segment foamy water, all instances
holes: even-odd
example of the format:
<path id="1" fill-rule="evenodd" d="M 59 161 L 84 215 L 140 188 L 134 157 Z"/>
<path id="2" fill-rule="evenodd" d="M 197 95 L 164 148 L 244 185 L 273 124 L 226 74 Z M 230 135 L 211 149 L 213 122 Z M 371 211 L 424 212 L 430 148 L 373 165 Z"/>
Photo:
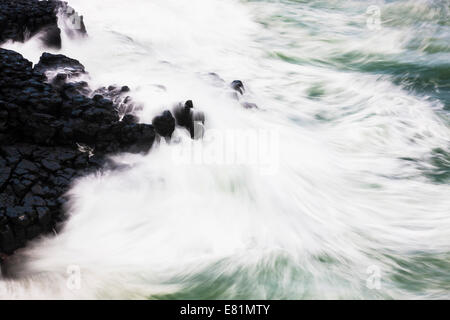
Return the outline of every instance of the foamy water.
<path id="1" fill-rule="evenodd" d="M 150 122 L 155 115 L 179 101 L 192 99 L 196 108 L 206 113 L 205 139 L 192 142 L 185 131 L 177 129 L 173 143 L 156 145 L 148 155 L 115 154 L 114 159 L 127 165 L 127 169 L 89 176 L 77 181 L 71 190 L 70 217 L 61 233 L 35 242 L 19 254 L 20 260 L 12 266 L 17 278 L 0 281 L 0 298 L 197 298 L 291 298 L 449 298 L 450 238 L 449 157 L 450 135 L 447 110 L 449 40 L 448 8 L 443 1 L 414 1 L 374 2 L 380 9 L 382 22 L 379 30 L 368 27 L 366 10 L 372 3 L 360 1 L 290 1 L 176 0 L 130 1 L 71 0 L 69 4 L 82 14 L 90 37 L 81 40 L 64 38 L 61 53 L 80 60 L 89 72 L 92 87 L 117 83 L 130 86 L 132 97 L 144 106 L 139 113 L 142 122 Z M 208 73 L 216 73 L 228 83 L 239 78 L 248 88 L 243 100 L 258 104 L 259 110 L 244 109 L 228 95 L 228 89 Z M 25 44 L 5 44 L 36 63 L 44 49 L 35 38 Z M 444 70 L 435 79 L 433 70 Z"/>

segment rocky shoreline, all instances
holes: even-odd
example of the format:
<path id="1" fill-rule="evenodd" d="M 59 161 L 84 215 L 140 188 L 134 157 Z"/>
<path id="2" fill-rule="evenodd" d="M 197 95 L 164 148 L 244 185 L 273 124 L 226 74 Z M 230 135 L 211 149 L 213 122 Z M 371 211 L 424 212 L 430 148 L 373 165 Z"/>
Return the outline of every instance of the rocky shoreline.
<path id="1" fill-rule="evenodd" d="M 176 105 L 171 113 L 168 109 L 153 119 L 152 124 L 139 123 L 139 119 L 133 113 L 137 107 L 129 95 L 130 87 L 114 85 L 93 90 L 85 80 L 88 74 L 81 62 L 62 55 L 43 53 L 38 64 L 34 65 L 20 54 L 0 47 L 0 262 L 30 241 L 40 235 L 58 231 L 65 218 L 64 204 L 68 201 L 65 195 L 74 179 L 93 172 L 115 169 L 116 165 L 107 156 L 122 152 L 146 153 L 160 137 L 169 141 L 176 126 L 188 131 L 193 139 L 201 138 L 206 115 L 195 110 L 191 100 Z M 50 0 L 46 1 L 30 0 L 0 0 L 0 45 L 8 40 L 22 42 L 38 34 L 46 47 L 61 48 L 61 31 L 58 26 L 58 16 L 67 18 L 76 13 L 65 2 Z M 245 90 L 242 81 L 236 80 L 230 84 L 234 99 L 238 100 Z M 74 30 L 69 30 L 71 36 L 75 32 L 82 36 L 88 35 L 82 19 L 77 14 L 79 26 Z M 255 104 L 241 103 L 246 108 L 256 108 Z"/>
<path id="2" fill-rule="evenodd" d="M 58 20 L 57 15 L 59 13 L 68 18 L 77 20 L 77 25 L 76 32 L 81 35 L 86 35 L 86 29 L 83 21 L 83 17 L 78 15 L 73 9 L 68 6 L 66 2 L 53 0 L 46 1 L 30 0 L 0 0 L 0 44 L 8 40 L 23 42 L 36 35 L 41 34 L 40 38 L 45 46 L 57 49 L 61 49 L 61 31 L 58 25 Z"/>
<path id="3" fill-rule="evenodd" d="M 156 134 L 153 126 L 149 124 L 140 124 L 135 116 L 130 114 L 120 115 L 118 105 L 96 93 L 91 99 L 89 86 L 84 82 L 65 82 L 76 72 L 84 73 L 84 67 L 77 61 L 61 55 L 43 54 L 38 64 L 33 68 L 31 63 L 14 51 L 0 49 L 0 251 L 8 254 L 25 245 L 26 241 L 55 228 L 56 223 L 63 220 L 62 207 L 65 201 L 63 196 L 74 178 L 104 167 L 106 163 L 105 156 L 110 153 L 127 152 L 147 152 L 153 144 Z M 63 67 L 71 73 L 59 73 L 51 82 L 47 82 L 46 72 Z M 127 91 L 126 87 L 111 87 L 106 90 L 111 94 L 120 95 Z"/>
<path id="4" fill-rule="evenodd" d="M 76 80 L 79 76 L 87 73 L 80 62 L 62 55 L 44 53 L 36 66 L 16 52 L 0 48 L 0 254 L 3 258 L 26 245 L 27 241 L 43 234 L 57 230 L 60 222 L 64 221 L 64 204 L 67 200 L 64 195 L 74 179 L 94 171 L 113 168 L 113 164 L 107 160 L 106 155 L 121 152 L 148 152 L 155 140 L 157 134 L 152 124 L 140 124 L 135 116 L 130 113 L 131 98 L 125 95 L 130 89 L 125 86 L 112 86 L 91 91 L 87 82 Z M 29 37 L 42 31 L 61 34 L 57 24 L 57 10 L 67 4 L 58 1 L 16 0 L 12 1 L 0 0 L 0 44 L 6 40 L 25 41 Z M 50 47 L 57 47 L 61 38 L 43 43 Z M 164 133 L 170 136 L 174 128 L 169 127 Z M 160 126 L 167 126 L 160 120 Z"/>

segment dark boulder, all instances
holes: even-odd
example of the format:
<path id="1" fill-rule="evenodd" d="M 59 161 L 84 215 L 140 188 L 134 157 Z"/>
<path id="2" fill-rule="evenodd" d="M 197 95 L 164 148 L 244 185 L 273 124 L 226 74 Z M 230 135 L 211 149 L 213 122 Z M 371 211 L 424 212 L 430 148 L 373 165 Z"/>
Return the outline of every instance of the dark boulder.
<path id="1" fill-rule="evenodd" d="M 78 76 L 85 73 L 85 68 L 79 61 L 65 56 L 60 54 L 43 53 L 39 61 L 35 66 L 33 70 L 39 72 L 44 73 L 47 71 L 52 71 L 60 69 L 64 69 L 64 71 L 68 72 L 68 76 L 71 77 Z M 67 72 L 66 75 L 67 78 Z"/>
<path id="2" fill-rule="evenodd" d="M 170 138 L 175 129 L 175 119 L 172 114 L 169 110 L 167 110 L 162 113 L 162 115 L 157 116 L 152 120 L 152 124 L 154 127 L 157 133 L 163 137 L 167 137 Z"/>
<path id="3" fill-rule="evenodd" d="M 247 109 L 258 109 L 258 106 L 254 103 L 246 102 L 241 103 L 242 106 Z"/>
<path id="4" fill-rule="evenodd" d="M 240 99 L 238 93 L 243 96 L 245 92 L 246 91 L 243 82 L 239 80 L 234 80 L 230 85 L 230 86 L 234 91 L 235 92 L 231 92 L 231 97 L 236 100 L 239 101 Z M 258 109 L 258 106 L 254 103 L 243 101 L 245 102 L 241 102 L 241 105 L 246 109 Z"/>
<path id="5" fill-rule="evenodd" d="M 235 80 L 231 82 L 230 87 L 234 90 L 238 92 L 239 92 L 242 96 L 245 91 L 245 90 L 244 86 L 241 80 Z"/>
<path id="6" fill-rule="evenodd" d="M 205 119 L 203 112 L 194 111 L 193 108 L 194 108 L 192 100 L 185 101 L 184 107 L 182 104 L 178 104 L 174 109 L 174 115 L 177 125 L 186 128 L 189 132 L 192 139 L 196 138 L 201 137 L 203 133 L 202 130 Z"/>

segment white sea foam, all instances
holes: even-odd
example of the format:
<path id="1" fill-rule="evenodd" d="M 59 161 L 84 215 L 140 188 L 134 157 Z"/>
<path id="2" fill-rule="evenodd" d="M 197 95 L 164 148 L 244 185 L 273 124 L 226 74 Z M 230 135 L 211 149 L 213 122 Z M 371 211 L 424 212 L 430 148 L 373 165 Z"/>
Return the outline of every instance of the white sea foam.
<path id="1" fill-rule="evenodd" d="M 149 122 L 154 115 L 178 101 L 192 99 L 196 108 L 206 112 L 206 139 L 192 143 L 184 131 L 177 129 L 175 143 L 158 145 L 147 155 L 116 155 L 115 159 L 131 166 L 126 170 L 85 177 L 76 182 L 71 191 L 70 219 L 58 237 L 49 237 L 24 250 L 20 269 L 15 265 L 19 279 L 3 281 L 0 285 L 0 297 L 65 298 L 147 298 L 157 295 L 183 293 L 199 286 L 211 286 L 212 296 L 230 298 L 251 288 L 251 298 L 331 298 L 448 296 L 448 292 L 435 287 L 419 294 L 396 286 L 390 277 L 399 267 L 389 255 L 402 259 L 417 253 L 443 253 L 449 250 L 448 232 L 450 228 L 448 185 L 431 183 L 423 177 L 417 166 L 407 164 L 403 158 L 423 159 L 436 147 L 446 148 L 450 139 L 449 127 L 433 111 L 441 105 L 401 89 L 388 78 L 305 63 L 275 59 L 273 53 L 282 51 L 301 60 L 325 59 L 335 52 L 350 50 L 348 46 L 371 53 L 396 53 L 405 50 L 398 40 L 410 35 L 407 30 L 371 35 L 372 39 L 383 39 L 383 46 L 359 42 L 346 33 L 361 27 L 349 26 L 347 18 L 315 9 L 304 9 L 305 21 L 334 23 L 333 29 L 323 30 L 322 37 L 309 34 L 306 28 L 290 28 L 280 22 L 269 22 L 267 29 L 253 21 L 264 20 L 274 7 L 218 0 L 104 1 L 73 0 L 69 3 L 83 14 L 89 35 L 88 39 L 70 40 L 64 37 L 62 53 L 80 60 L 89 72 L 93 85 L 126 84 L 132 88 L 131 95 L 145 106 L 140 115 L 143 122 Z M 221 164 L 180 162 L 177 157 L 191 147 L 213 153 L 223 144 L 225 155 L 246 157 L 246 151 L 232 148 L 221 140 L 208 139 L 209 129 L 220 131 L 266 130 L 277 133 L 276 143 L 262 145 L 277 155 L 271 159 L 277 170 L 261 175 L 261 163 Z M 247 98 L 257 103 L 261 110 L 245 110 L 205 76 L 210 72 L 216 72 L 227 81 L 241 78 L 249 88 Z M 36 63 L 42 51 L 35 39 L 23 44 L 7 44 Z M 370 265 L 381 268 L 383 287 L 379 290 L 366 289 L 367 269 Z M 74 289 L 68 284 L 75 275 L 67 273 L 67 268 L 74 265 L 80 268 L 81 289 Z M 314 87 L 319 91 L 319 99 L 307 95 Z M 325 40 L 340 38 L 344 41 L 327 44 Z M 300 47 L 287 45 L 297 40 Z"/>

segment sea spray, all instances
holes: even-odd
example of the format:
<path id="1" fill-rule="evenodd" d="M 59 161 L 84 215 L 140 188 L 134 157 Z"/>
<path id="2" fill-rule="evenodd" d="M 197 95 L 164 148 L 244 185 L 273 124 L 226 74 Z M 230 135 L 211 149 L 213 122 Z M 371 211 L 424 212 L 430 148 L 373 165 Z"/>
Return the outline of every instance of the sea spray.
<path id="1" fill-rule="evenodd" d="M 18 255 L 20 263 L 14 265 L 16 277 L 0 283 L 0 297 L 93 298 L 448 298 L 450 204 L 448 183 L 436 183 L 423 174 L 422 166 L 431 167 L 426 158 L 437 148 L 448 150 L 450 138 L 445 95 L 418 84 L 435 81 L 427 76 L 428 60 L 444 66 L 448 51 L 448 26 L 434 1 L 380 3 L 380 30 L 367 29 L 367 4 L 362 2 L 230 1 L 95 1 L 71 0 L 69 4 L 84 15 L 89 37 L 84 39 L 63 39 L 62 53 L 82 61 L 97 86 L 118 82 L 132 87 L 130 94 L 145 106 L 139 115 L 144 123 L 177 102 L 190 99 L 206 114 L 205 137 L 215 132 L 276 131 L 275 169 L 264 175 L 252 160 L 232 167 L 200 158 L 199 163 L 174 156 L 194 145 L 211 155 L 221 148 L 225 158 L 236 156 L 236 150 L 216 139 L 192 141 L 187 132 L 177 128 L 172 144 L 162 142 L 147 155 L 113 155 L 125 169 L 83 177 L 70 190 L 69 218 L 61 234 L 38 241 Z M 262 110 L 246 110 L 204 75 L 213 72 L 229 82 L 241 78 L 249 89 L 247 93 Z M 32 40 L 24 44 L 8 44 L 34 61 L 41 53 L 38 42 Z M 78 266 L 81 286 L 67 286 L 69 266 Z M 419 70 L 417 79 L 407 77 L 411 70 Z M 434 83 L 445 88 L 444 79 Z M 413 22 L 421 16 L 420 27 Z"/>

